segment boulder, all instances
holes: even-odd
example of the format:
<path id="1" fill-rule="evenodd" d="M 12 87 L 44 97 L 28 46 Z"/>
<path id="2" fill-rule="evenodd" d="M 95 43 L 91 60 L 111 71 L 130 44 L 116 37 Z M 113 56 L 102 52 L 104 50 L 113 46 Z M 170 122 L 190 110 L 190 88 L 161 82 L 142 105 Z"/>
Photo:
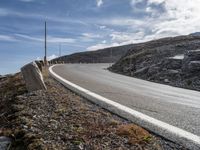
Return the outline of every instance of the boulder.
<path id="1" fill-rule="evenodd" d="M 188 65 L 188 69 L 191 73 L 192 72 L 200 71 L 200 61 L 190 61 Z"/>
<path id="2" fill-rule="evenodd" d="M 164 79 L 164 80 L 165 83 L 169 83 L 170 82 L 169 79 Z"/>
<path id="3" fill-rule="evenodd" d="M 200 60 L 200 50 L 190 50 L 185 53 L 185 57 L 189 58 L 191 60 Z"/>
<path id="4" fill-rule="evenodd" d="M 4 76 L 0 75 L 0 80 L 7 78 L 7 76 Z"/>
<path id="5" fill-rule="evenodd" d="M 29 92 L 40 90 L 45 90 L 47 89 L 45 83 L 44 83 L 42 74 L 40 70 L 35 62 L 32 62 L 28 64 L 21 68 L 21 71 L 26 84 L 26 86 Z"/>
<path id="6" fill-rule="evenodd" d="M 38 61 L 40 62 L 43 67 L 44 65 L 44 64 L 43 60 Z"/>
<path id="7" fill-rule="evenodd" d="M 162 63 L 162 68 L 170 69 L 174 69 L 175 70 L 177 69 L 181 69 L 183 60 L 181 59 L 170 58 L 166 58 L 162 61 L 161 65 Z"/>
<path id="8" fill-rule="evenodd" d="M 5 150 L 10 149 L 7 147 L 11 144 L 12 140 L 13 139 L 8 138 L 10 137 L 0 136 L 0 150 Z"/>
<path id="9" fill-rule="evenodd" d="M 182 70 L 185 72 L 192 72 L 196 70 L 199 70 L 200 66 L 199 67 L 200 63 L 199 65 L 200 59 L 200 50 L 190 50 L 186 52 L 185 55 L 184 59 L 183 60 Z"/>
<path id="10" fill-rule="evenodd" d="M 40 70 L 41 72 L 42 70 L 42 68 L 43 64 L 39 61 L 35 61 L 35 62 Z"/>

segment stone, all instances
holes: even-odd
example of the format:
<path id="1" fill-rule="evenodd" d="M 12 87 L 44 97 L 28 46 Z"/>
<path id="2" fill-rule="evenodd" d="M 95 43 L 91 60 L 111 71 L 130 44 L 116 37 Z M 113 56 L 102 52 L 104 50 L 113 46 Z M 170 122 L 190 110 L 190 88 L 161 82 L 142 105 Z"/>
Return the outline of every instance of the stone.
<path id="1" fill-rule="evenodd" d="M 43 60 L 38 61 L 40 62 L 43 67 L 44 65 L 44 64 Z"/>
<path id="2" fill-rule="evenodd" d="M 185 72 L 192 72 L 196 70 L 199 70 L 200 66 L 199 67 L 200 63 L 199 65 L 200 59 L 200 50 L 190 50 L 186 52 L 185 55 L 184 59 L 183 60 L 182 70 Z"/>
<path id="3" fill-rule="evenodd" d="M 200 61 L 190 61 L 188 65 L 188 70 L 191 72 L 200 71 Z"/>
<path id="4" fill-rule="evenodd" d="M 146 74 L 148 72 L 149 68 L 150 67 L 146 67 L 136 70 L 136 72 L 134 72 L 134 75 Z"/>
<path id="5" fill-rule="evenodd" d="M 185 55 L 187 57 L 191 60 L 200 60 L 200 50 L 190 50 L 186 52 Z"/>
<path id="6" fill-rule="evenodd" d="M 164 79 L 165 84 L 166 83 L 169 83 L 169 79 Z"/>
<path id="7" fill-rule="evenodd" d="M 6 78 L 8 77 L 6 76 L 4 76 L 0 75 L 0 81 Z"/>
<path id="8" fill-rule="evenodd" d="M 7 150 L 9 145 L 10 143 L 11 145 L 12 140 L 9 138 L 4 136 L 0 136 L 0 150 Z"/>
<path id="9" fill-rule="evenodd" d="M 35 61 L 35 62 L 40 70 L 41 72 L 42 70 L 42 68 L 43 64 L 39 61 Z"/>
<path id="10" fill-rule="evenodd" d="M 182 64 L 183 60 L 181 59 L 167 58 L 165 59 L 164 59 L 162 63 L 162 67 L 168 69 L 172 69 L 176 70 L 177 69 L 181 69 L 182 68 Z"/>
<path id="11" fill-rule="evenodd" d="M 35 62 L 32 62 L 22 67 L 21 70 L 22 74 L 26 84 L 27 90 L 30 92 L 40 90 L 45 90 L 47 89 L 45 84 L 43 78 L 42 74 L 40 70 Z"/>
<path id="12" fill-rule="evenodd" d="M 180 72 L 177 70 L 170 69 L 166 71 L 170 74 L 178 74 Z"/>

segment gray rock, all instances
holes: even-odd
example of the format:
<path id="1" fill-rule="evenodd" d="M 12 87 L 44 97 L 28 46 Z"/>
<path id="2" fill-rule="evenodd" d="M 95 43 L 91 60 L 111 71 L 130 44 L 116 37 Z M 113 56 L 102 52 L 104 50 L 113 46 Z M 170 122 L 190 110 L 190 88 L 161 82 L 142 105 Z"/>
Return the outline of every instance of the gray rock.
<path id="1" fill-rule="evenodd" d="M 42 68 L 43 64 L 39 61 L 35 61 L 35 62 L 40 70 L 41 72 L 42 70 Z"/>
<path id="2" fill-rule="evenodd" d="M 190 61 L 188 65 L 188 68 L 190 72 L 200 71 L 200 61 Z"/>
<path id="3" fill-rule="evenodd" d="M 166 71 L 170 74 L 178 74 L 179 72 L 180 71 L 176 70 L 171 69 Z"/>
<path id="4" fill-rule="evenodd" d="M 11 145 L 12 140 L 9 138 L 4 136 L 0 136 L 0 150 L 7 150 L 9 145 L 10 143 Z"/>
<path id="5" fill-rule="evenodd" d="M 184 59 L 183 60 L 182 70 L 185 72 L 192 72 L 196 70 L 199 70 L 200 66 L 199 68 L 199 63 L 198 63 L 200 60 L 200 50 L 190 50 L 186 52 L 185 55 Z"/>
<path id="6" fill-rule="evenodd" d="M 148 73 L 151 74 L 155 74 L 159 72 L 160 68 L 154 65 L 152 66 L 148 69 Z"/>
<path id="7" fill-rule="evenodd" d="M 200 50 L 188 50 L 190 51 L 186 51 L 185 56 L 189 58 L 191 60 L 200 60 Z"/>
<path id="8" fill-rule="evenodd" d="M 168 69 L 172 69 L 176 70 L 177 69 L 181 69 L 182 68 L 182 64 L 183 60 L 181 59 L 167 58 L 165 59 L 164 59 L 162 63 L 162 67 Z"/>
<path id="9" fill-rule="evenodd" d="M 0 80 L 2 80 L 8 77 L 6 76 L 4 76 L 0 75 Z"/>
<path id="10" fill-rule="evenodd" d="M 29 92 L 40 90 L 45 90 L 47 89 L 45 83 L 44 83 L 42 74 L 40 70 L 35 62 L 32 62 L 28 64 L 21 68 L 21 71 L 24 79 L 26 83 L 26 86 Z"/>
<path id="11" fill-rule="evenodd" d="M 169 83 L 169 79 L 164 79 L 165 84 L 166 83 Z"/>
<path id="12" fill-rule="evenodd" d="M 136 70 L 136 72 L 134 72 L 134 75 L 145 74 L 148 72 L 149 67 L 146 67 Z"/>

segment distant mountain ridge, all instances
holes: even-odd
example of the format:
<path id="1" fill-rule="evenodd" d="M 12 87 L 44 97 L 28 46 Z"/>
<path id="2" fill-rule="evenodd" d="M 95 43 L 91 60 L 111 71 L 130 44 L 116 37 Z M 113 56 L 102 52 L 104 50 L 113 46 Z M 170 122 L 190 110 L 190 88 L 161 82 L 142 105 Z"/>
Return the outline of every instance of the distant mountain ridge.
<path id="1" fill-rule="evenodd" d="M 67 63 L 108 63 L 115 62 L 120 59 L 123 55 L 125 55 L 128 50 L 134 45 L 132 44 L 128 44 L 130 45 L 127 45 L 115 47 L 106 48 L 94 51 L 88 51 L 76 53 L 70 55 L 66 55 L 55 59 L 51 60 L 51 62 L 59 62 L 59 61 Z"/>
<path id="2" fill-rule="evenodd" d="M 189 34 L 195 36 L 200 36 L 200 32 L 196 32 L 194 33 Z"/>

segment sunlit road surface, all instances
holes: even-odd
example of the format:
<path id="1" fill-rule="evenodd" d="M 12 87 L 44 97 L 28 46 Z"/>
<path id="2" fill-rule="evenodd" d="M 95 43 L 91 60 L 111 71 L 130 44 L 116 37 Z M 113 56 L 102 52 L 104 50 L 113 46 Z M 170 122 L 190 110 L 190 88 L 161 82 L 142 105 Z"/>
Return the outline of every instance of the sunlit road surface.
<path id="1" fill-rule="evenodd" d="M 82 87 L 98 94 L 112 100 L 138 111 L 162 121 L 190 132 L 196 135 L 200 136 L 200 92 L 178 88 L 151 82 L 129 77 L 114 73 L 113 73 L 105 69 L 110 65 L 108 64 L 67 64 L 63 65 L 58 65 L 53 67 L 53 71 L 60 76 Z"/>

